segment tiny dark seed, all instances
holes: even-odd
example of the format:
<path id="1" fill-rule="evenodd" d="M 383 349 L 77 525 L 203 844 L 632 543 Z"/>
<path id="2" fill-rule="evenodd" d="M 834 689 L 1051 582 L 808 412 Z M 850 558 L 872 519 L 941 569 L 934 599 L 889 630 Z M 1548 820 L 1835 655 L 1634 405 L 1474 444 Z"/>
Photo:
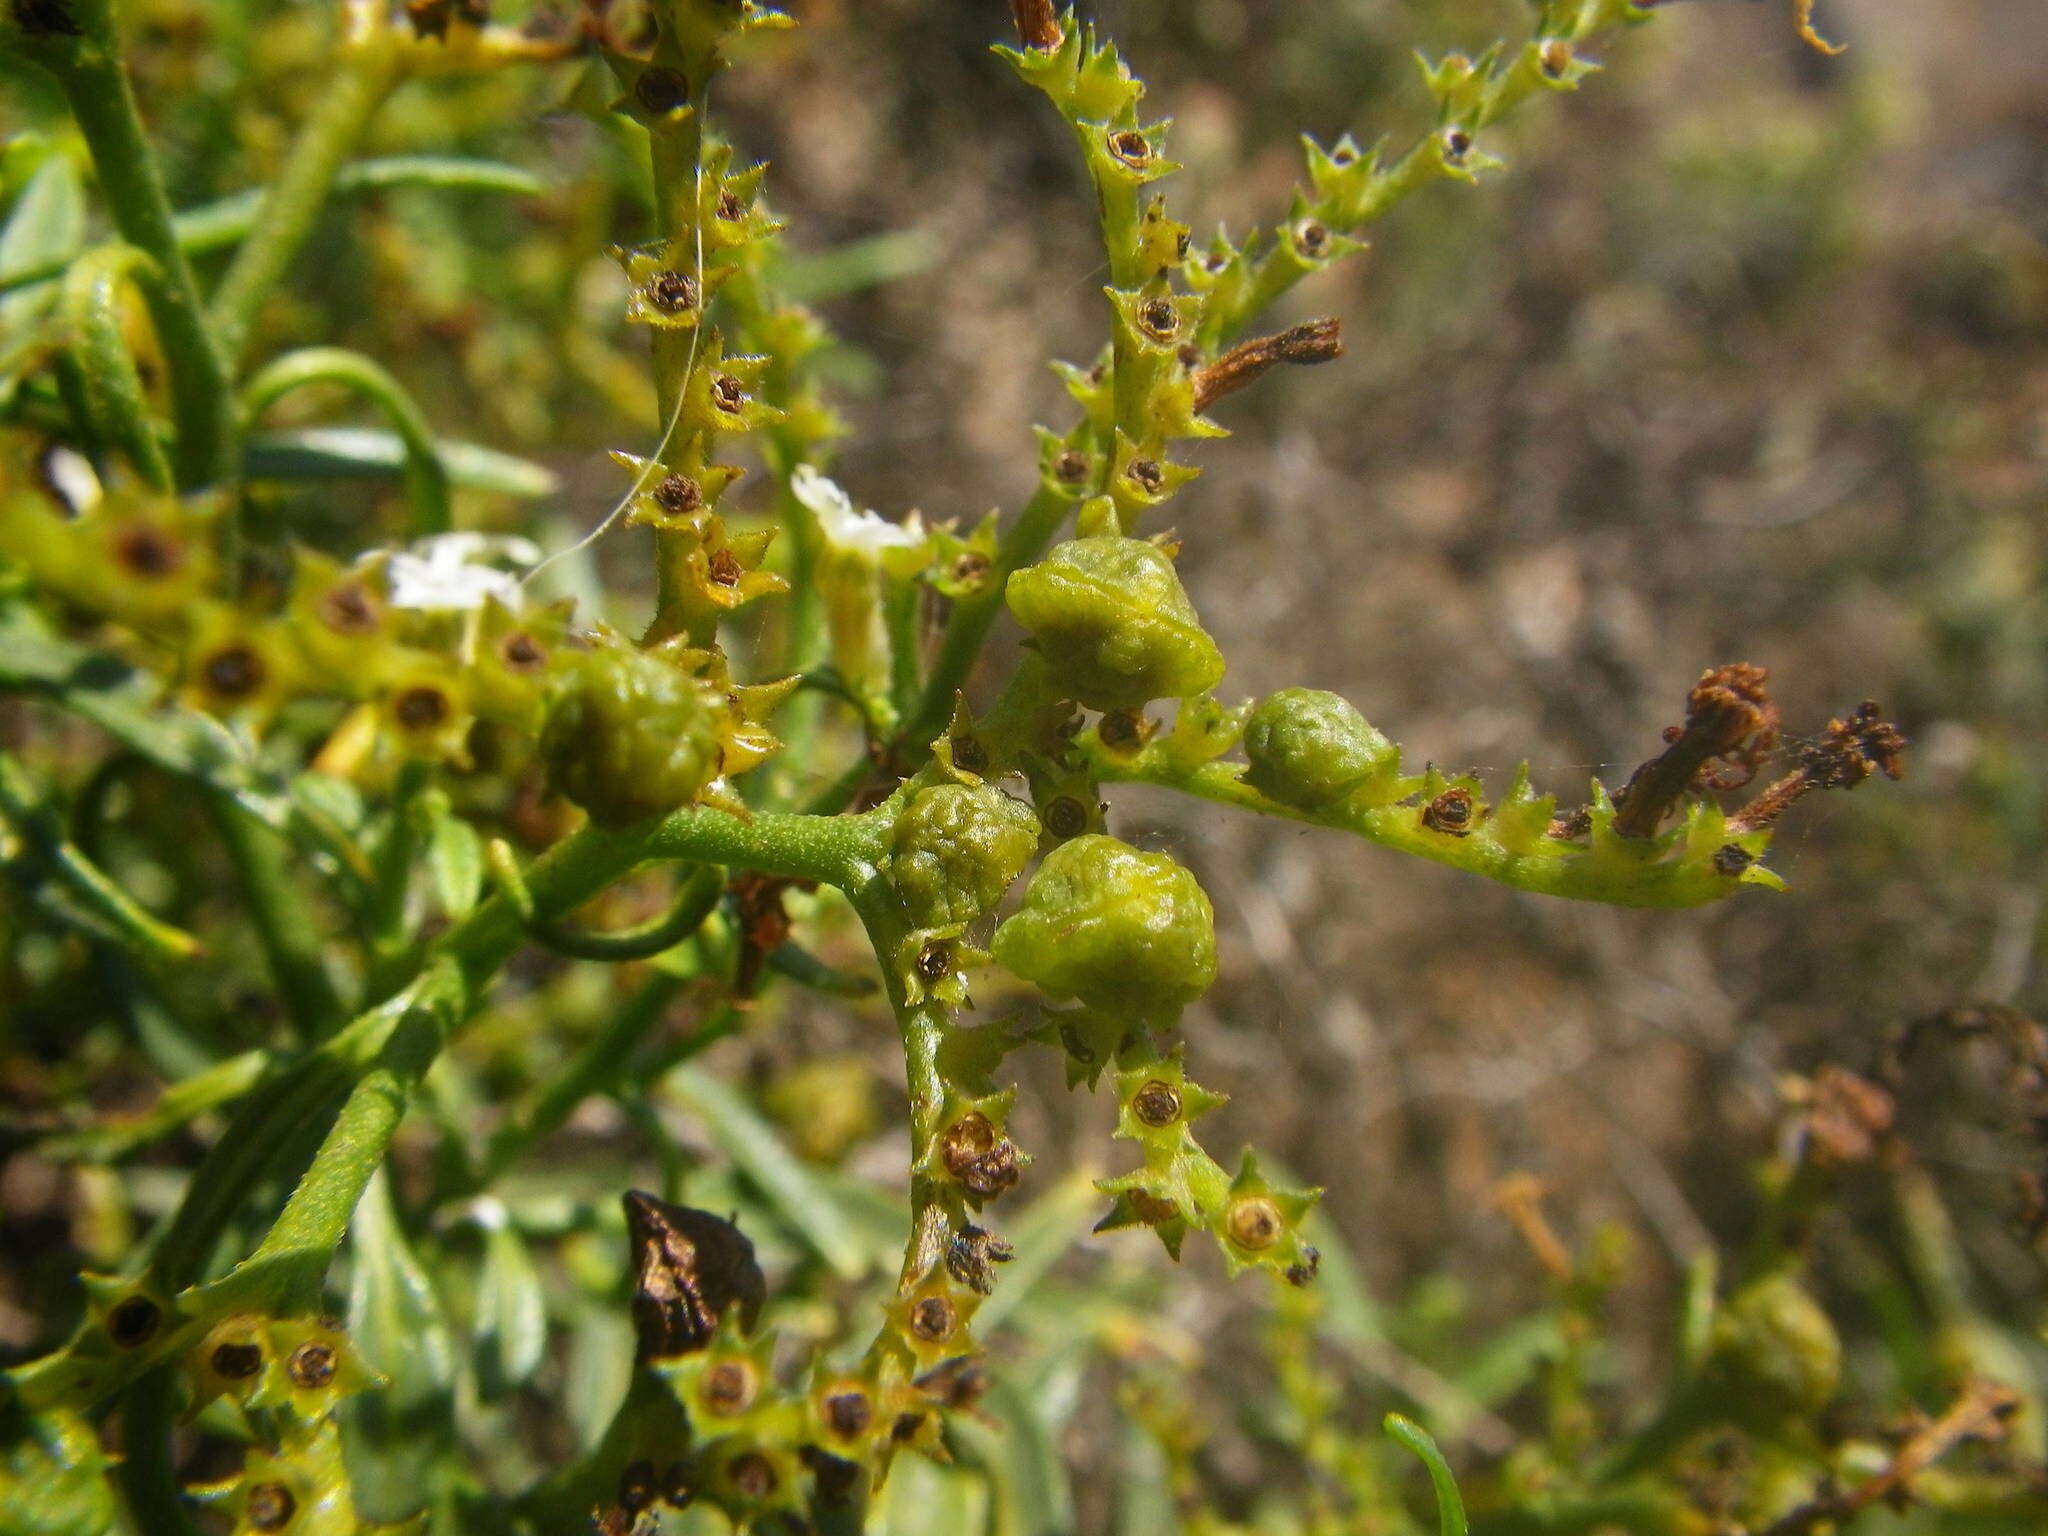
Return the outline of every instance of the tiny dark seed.
<path id="1" fill-rule="evenodd" d="M 1087 475 L 1090 465 L 1088 456 L 1076 450 L 1066 450 L 1054 462 L 1054 475 L 1063 482 L 1070 483 L 1079 482 Z"/>
<path id="2" fill-rule="evenodd" d="M 1443 149 L 1445 158 L 1455 164 L 1463 160 L 1470 148 L 1472 141 L 1469 132 L 1459 127 L 1453 127 L 1446 130 L 1443 136 Z"/>
<path id="3" fill-rule="evenodd" d="M 451 705 L 447 695 L 437 688 L 422 684 L 405 690 L 396 697 L 393 708 L 398 724 L 409 730 L 420 731 L 430 729 L 444 723 L 451 713 Z"/>
<path id="4" fill-rule="evenodd" d="M 1304 1287 L 1313 1281 L 1319 1269 L 1320 1259 L 1319 1249 L 1305 1245 L 1300 1250 L 1301 1258 L 1284 1272 L 1284 1278 L 1295 1287 Z"/>
<path id="5" fill-rule="evenodd" d="M 247 698 L 260 690 L 265 680 L 266 669 L 261 658 L 252 648 L 242 645 L 233 645 L 213 654 L 204 662 L 203 673 L 207 688 L 220 697 L 233 700 Z"/>
<path id="6" fill-rule="evenodd" d="M 1715 870 L 1724 876 L 1733 877 L 1741 875 L 1755 862 L 1755 856 L 1737 844 L 1726 844 L 1716 850 L 1712 860 Z"/>
<path id="7" fill-rule="evenodd" d="M 924 1421 L 924 1415 L 919 1413 L 905 1413 L 898 1416 L 891 1428 L 891 1439 L 898 1443 L 906 1443 L 915 1437 Z"/>
<path id="8" fill-rule="evenodd" d="M 827 1397 L 822 1405 L 825 1422 L 831 1432 L 843 1439 L 853 1439 L 864 1433 L 872 1422 L 872 1404 L 864 1392 L 848 1390 L 835 1393 Z"/>
<path id="9" fill-rule="evenodd" d="M 621 1472 L 618 1493 L 618 1503 L 633 1514 L 652 1506 L 657 1496 L 656 1469 L 651 1461 L 639 1460 L 627 1465 Z"/>
<path id="10" fill-rule="evenodd" d="M 714 405 L 719 409 L 729 414 L 736 414 L 742 410 L 747 400 L 746 392 L 738 380 L 728 375 L 719 375 L 713 380 L 711 392 Z"/>
<path id="11" fill-rule="evenodd" d="M 691 276 L 664 269 L 652 277 L 643 288 L 647 301 L 660 312 L 673 315 L 697 308 L 699 297 L 698 283 Z"/>
<path id="12" fill-rule="evenodd" d="M 1219 273 L 1229 265 L 1229 256 L 1223 253 L 1213 253 L 1204 258 L 1203 266 L 1206 271 L 1212 273 Z"/>
<path id="13" fill-rule="evenodd" d="M 694 1500 L 696 1492 L 691 1480 L 688 1464 L 678 1461 L 670 1464 L 663 1475 L 663 1497 L 673 1508 L 686 1509 Z"/>
<path id="14" fill-rule="evenodd" d="M 679 73 L 666 67 L 656 66 L 644 70 L 635 83 L 635 94 L 642 106 L 652 113 L 664 115 L 686 105 L 688 94 L 687 83 Z"/>
<path id="15" fill-rule="evenodd" d="M 910 1310 L 909 1325 L 911 1332 L 921 1339 L 935 1343 L 942 1342 L 953 1334 L 956 1318 L 955 1309 L 950 1301 L 940 1296 L 929 1296 L 922 1299 Z"/>
<path id="16" fill-rule="evenodd" d="M 244 1380 L 256 1374 L 262 1368 L 263 1352 L 258 1344 L 245 1342 L 224 1342 L 216 1347 L 209 1360 L 215 1373 L 230 1380 Z"/>
<path id="17" fill-rule="evenodd" d="M 951 946 L 945 940 L 932 940 L 922 947 L 915 960 L 915 967 L 920 977 L 929 982 L 935 982 L 947 976 L 954 968 L 954 960 Z"/>
<path id="18" fill-rule="evenodd" d="M 1141 1190 L 1130 1193 L 1131 1208 L 1139 1219 L 1149 1225 L 1158 1226 L 1179 1216 L 1179 1208 L 1172 1200 L 1161 1198 Z"/>
<path id="19" fill-rule="evenodd" d="M 705 1375 L 702 1392 L 705 1405 L 714 1415 L 729 1416 L 744 1412 L 754 1399 L 756 1384 L 753 1370 L 744 1361 L 728 1360 L 713 1366 Z"/>
<path id="20" fill-rule="evenodd" d="M 109 1311 L 106 1328 L 114 1343 L 125 1349 L 139 1346 L 154 1336 L 161 1321 L 161 1307 L 147 1296 L 135 1295 L 124 1300 Z"/>
<path id="21" fill-rule="evenodd" d="M 1329 231 L 1321 222 L 1308 219 L 1296 227 L 1295 240 L 1297 247 L 1303 255 L 1312 258 L 1321 256 L 1329 247 Z"/>
<path id="22" fill-rule="evenodd" d="M 683 515 L 698 510 L 703 504 L 702 488 L 695 479 L 682 473 L 670 473 L 657 482 L 652 491 L 652 498 L 663 511 L 672 515 Z"/>
<path id="23" fill-rule="evenodd" d="M 767 1500 L 776 1492 L 780 1479 L 773 1464 L 767 1456 L 758 1451 L 746 1451 L 736 1456 L 727 1464 L 726 1475 L 733 1489 L 744 1498 L 755 1501 Z"/>
<path id="24" fill-rule="evenodd" d="M 1112 154 L 1128 165 L 1136 166 L 1144 164 L 1151 156 L 1151 146 L 1142 134 L 1134 130 L 1126 129 L 1115 131 L 1109 136 L 1108 143 Z"/>
<path id="25" fill-rule="evenodd" d="M 499 646 L 500 657 L 510 670 L 523 673 L 537 671 L 547 662 L 547 652 L 531 635 L 521 631 L 506 636 Z"/>
<path id="26" fill-rule="evenodd" d="M 287 1373 L 294 1385 L 304 1389 L 318 1389 L 326 1386 L 333 1381 L 337 1365 L 336 1353 L 331 1345 L 316 1340 L 303 1343 L 294 1350 L 287 1361 Z"/>
<path id="27" fill-rule="evenodd" d="M 284 1529 L 292 1520 L 296 1511 L 296 1500 L 290 1491 L 280 1483 L 262 1483 L 249 1488 L 245 1511 L 247 1522 L 253 1529 L 264 1532 L 275 1532 Z"/>
<path id="28" fill-rule="evenodd" d="M 738 220 L 743 216 L 745 209 L 739 198 L 729 190 L 721 192 L 717 202 L 715 212 L 718 218 L 729 222 Z"/>
<path id="29" fill-rule="evenodd" d="M 1088 814 L 1081 802 L 1070 797 L 1060 796 L 1048 803 L 1043 814 L 1043 823 L 1047 831 L 1055 837 L 1064 840 L 1078 835 L 1085 830 L 1088 823 Z"/>
<path id="30" fill-rule="evenodd" d="M 984 773 L 990 764 L 986 748 L 972 736 L 957 735 L 950 738 L 950 748 L 953 765 L 961 771 L 978 775 Z"/>
<path id="31" fill-rule="evenodd" d="M 721 548 L 713 552 L 707 561 L 707 575 L 713 584 L 730 588 L 738 585 L 744 574 L 744 569 L 739 560 L 730 549 Z"/>
<path id="32" fill-rule="evenodd" d="M 1179 1118 L 1182 1110 L 1181 1097 L 1172 1085 L 1160 1080 L 1152 1080 L 1144 1084 L 1132 1098 L 1132 1110 L 1143 1123 L 1156 1128 L 1171 1124 Z"/>
<path id="33" fill-rule="evenodd" d="M 1573 51 L 1570 44 L 1560 39 L 1550 39 L 1543 43 L 1539 50 L 1539 65 L 1547 77 L 1556 78 L 1563 75 L 1572 61 Z"/>
<path id="34" fill-rule="evenodd" d="M 1330 157 L 1333 163 L 1339 166 L 1349 166 L 1357 161 L 1357 152 L 1348 146 L 1341 146 L 1334 151 Z"/>
<path id="35" fill-rule="evenodd" d="M 154 528 L 139 526 L 124 531 L 115 543 L 115 556 L 122 568 L 135 576 L 150 579 L 159 579 L 175 573 L 183 563 L 183 551 L 180 544 Z"/>
<path id="36" fill-rule="evenodd" d="M 376 605 L 366 588 L 359 583 L 349 583 L 332 589 L 322 597 L 318 606 L 318 614 L 322 623 L 332 631 L 342 634 L 360 634 L 374 631 L 379 623 Z"/>
<path id="37" fill-rule="evenodd" d="M 1142 730 L 1140 717 L 1130 712 L 1113 712 L 1102 716 L 1097 729 L 1097 737 L 1104 747 L 1116 752 L 1128 752 L 1137 748 L 1142 742 Z"/>
<path id="38" fill-rule="evenodd" d="M 1233 1202 L 1226 1219 L 1229 1236 L 1239 1246 L 1251 1251 L 1260 1251 L 1273 1245 L 1279 1238 L 1285 1226 L 1278 1210 L 1271 1201 L 1261 1197 L 1251 1196 Z"/>
<path id="39" fill-rule="evenodd" d="M 1126 471 L 1127 478 L 1148 494 L 1157 494 L 1164 488 L 1164 475 L 1162 467 L 1156 460 L 1138 459 L 1131 462 Z"/>
<path id="40" fill-rule="evenodd" d="M 1472 797 L 1469 791 L 1461 788 L 1452 788 L 1433 798 L 1422 814 L 1423 824 L 1431 830 L 1454 836 L 1464 836 L 1470 833 L 1473 809 Z"/>
<path id="41" fill-rule="evenodd" d="M 1138 317 L 1140 326 L 1157 339 L 1167 339 L 1177 332 L 1179 324 L 1178 310 L 1169 300 L 1158 298 L 1149 301 L 1139 308 Z"/>
<path id="42" fill-rule="evenodd" d="M 964 551 L 955 560 L 950 570 L 951 579 L 959 583 L 977 582 L 989 570 L 990 562 L 986 556 L 976 551 Z"/>

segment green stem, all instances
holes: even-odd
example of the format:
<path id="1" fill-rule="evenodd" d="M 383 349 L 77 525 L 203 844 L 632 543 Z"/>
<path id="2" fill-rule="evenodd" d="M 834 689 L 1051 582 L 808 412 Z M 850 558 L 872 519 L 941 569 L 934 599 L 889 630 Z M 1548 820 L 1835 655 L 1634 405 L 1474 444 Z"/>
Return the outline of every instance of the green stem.
<path id="1" fill-rule="evenodd" d="M 60 820 L 48 807 L 25 771 L 11 754 L 0 750 L 0 813 L 35 850 L 41 861 L 64 888 L 116 934 L 133 943 L 145 959 L 160 964 L 187 961 L 201 952 L 201 945 L 191 934 L 151 916 L 125 894 L 119 885 L 64 836 Z"/>
<path id="2" fill-rule="evenodd" d="M 152 489 L 163 492 L 173 488 L 173 472 L 151 421 L 144 386 L 127 344 L 121 305 L 125 281 L 136 278 L 146 290 L 161 281 L 161 272 L 147 253 L 133 245 L 115 244 L 87 253 L 72 264 L 62 283 L 60 306 L 73 355 L 80 365 L 83 403 L 93 437 L 118 449 Z"/>
<path id="3" fill-rule="evenodd" d="M 178 1398 L 178 1373 L 170 1366 L 158 1367 L 133 1385 L 123 1399 L 120 1428 L 122 1455 L 118 1476 L 133 1527 L 138 1536 L 197 1536 L 198 1529 L 186 1514 L 184 1493 L 176 1474 L 171 1438 Z"/>
<path id="4" fill-rule="evenodd" d="M 921 761 L 931 741 L 951 718 L 957 692 L 963 688 L 1003 607 L 1007 578 L 1015 571 L 1037 560 L 1054 538 L 1071 508 L 1070 500 L 1042 485 L 1002 534 L 994 560 L 978 590 L 954 603 L 919 701 L 897 732 L 898 747 Z"/>
<path id="5" fill-rule="evenodd" d="M 317 108 L 301 127 L 282 170 L 265 195 L 250 232 L 213 295 L 208 314 L 229 364 L 239 364 L 260 311 L 311 233 L 316 218 L 335 185 L 342 166 L 398 77 L 380 18 L 364 39 L 344 41 L 337 50 L 339 67 L 324 84 Z M 351 7 L 351 17 L 366 13 L 362 7 Z"/>
<path id="6" fill-rule="evenodd" d="M 327 967 L 321 920 L 291 868 L 292 850 L 285 838 L 226 795 L 208 795 L 210 814 L 236 869 L 250 918 L 277 990 L 302 1039 L 319 1042 L 345 1021 L 346 1009 Z"/>
<path id="7" fill-rule="evenodd" d="M 446 532 L 452 525 L 449 477 L 425 414 L 396 377 L 374 360 L 343 348 L 311 347 L 288 353 L 263 368 L 246 384 L 240 400 L 244 423 L 251 427 L 282 396 L 307 385 L 328 384 L 347 389 L 374 405 L 403 443 L 405 451 L 405 478 L 414 515 L 411 531 L 415 536 Z"/>
<path id="8" fill-rule="evenodd" d="M 945 1085 L 940 1067 L 940 1050 L 951 1023 L 943 1007 L 933 1003 L 912 1004 L 906 995 L 898 955 L 910 930 L 891 885 L 878 878 L 848 893 L 880 964 L 903 1046 L 911 1122 L 912 1218 L 898 1284 L 909 1288 L 941 1259 L 958 1198 L 957 1188 L 931 1170 L 933 1147 L 944 1129 Z"/>
<path id="9" fill-rule="evenodd" d="M 454 1025 L 477 1001 L 463 985 L 430 975 L 418 990 L 422 1001 L 405 1011 L 370 1071 L 356 1082 L 312 1163 L 254 1254 L 222 1285 L 236 1288 L 260 1284 L 271 1310 L 290 1316 L 318 1309 L 322 1281 L 366 1184 L 381 1165 L 414 1090 Z"/>
<path id="10" fill-rule="evenodd" d="M 714 910 L 724 889 L 723 871 L 702 867 L 686 877 L 667 911 L 633 928 L 611 932 L 583 930 L 536 910 L 509 844 L 494 838 L 488 853 L 489 865 L 501 889 L 519 912 L 534 940 L 573 958 L 605 962 L 645 960 L 677 945 L 695 933 Z"/>
<path id="11" fill-rule="evenodd" d="M 232 480 L 235 458 L 227 363 L 203 321 L 192 270 L 177 240 L 171 208 L 119 50 L 109 0 L 72 0 L 69 10 L 77 32 L 20 39 L 23 52 L 54 74 L 92 154 L 99 184 L 121 237 L 153 258 L 164 279 L 144 291 L 169 366 L 179 483 L 189 489 Z"/>
<path id="12" fill-rule="evenodd" d="M 1589 844 L 1540 835 L 1526 845 L 1503 842 L 1486 818 L 1460 836 L 1428 827 L 1423 809 L 1410 801 L 1361 808 L 1340 805 L 1308 811 L 1273 801 L 1243 781 L 1243 765 L 1219 761 L 1191 763 L 1173 757 L 1170 738 L 1129 754 L 1107 750 L 1091 731 L 1077 741 L 1078 750 L 1101 781 L 1153 784 L 1217 804 L 1346 832 L 1376 843 L 1536 893 L 1622 906 L 1672 908 L 1700 905 L 1730 895 L 1746 881 L 1715 868 L 1713 847 L 1693 848 L 1682 829 L 1655 840 L 1596 834 Z"/>

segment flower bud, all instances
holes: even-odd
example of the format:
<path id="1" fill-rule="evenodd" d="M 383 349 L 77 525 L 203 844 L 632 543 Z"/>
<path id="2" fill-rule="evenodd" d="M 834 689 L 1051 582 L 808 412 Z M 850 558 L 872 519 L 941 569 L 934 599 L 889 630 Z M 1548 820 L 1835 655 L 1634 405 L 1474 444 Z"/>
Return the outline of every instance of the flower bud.
<path id="1" fill-rule="evenodd" d="M 1074 539 L 1055 548 L 1041 563 L 1011 575 L 1006 601 L 1024 628 L 1035 637 L 1056 681 L 1084 706 L 1108 711 L 1137 709 L 1153 700 L 1203 694 L 1222 680 L 1224 659 L 1201 625 L 1168 555 L 1151 542 L 1111 535 Z"/>
<path id="2" fill-rule="evenodd" d="M 658 657 L 620 645 L 574 655 L 564 663 L 562 685 L 547 718 L 541 743 L 556 787 L 603 825 L 625 825 L 693 801 L 718 772 L 719 717 L 701 680 Z"/>
<path id="3" fill-rule="evenodd" d="M 1029 861 L 1038 846 L 1038 820 L 1027 806 L 992 786 L 945 783 L 918 792 L 895 823 L 891 877 L 914 925 L 930 928 L 969 922 L 991 908 Z"/>
<path id="4" fill-rule="evenodd" d="M 1087 834 L 1063 843 L 1046 856 L 1027 890 L 1022 908 L 997 930 L 992 947 L 999 963 L 1056 998 L 1074 998 L 1107 1014 L 1166 1024 L 1213 982 L 1216 963 L 1212 907 L 1192 874 L 1168 856 L 1142 852 L 1105 835 Z"/>
<path id="5" fill-rule="evenodd" d="M 1250 765 L 1244 780 L 1278 803 L 1303 811 L 1324 810 L 1355 799 L 1377 804 L 1386 799 L 1399 772 L 1399 751 L 1350 704 L 1333 692 L 1291 687 L 1269 695 L 1256 706 L 1246 724 L 1242 743 Z"/>
<path id="6" fill-rule="evenodd" d="M 1777 1273 L 1751 1283 L 1729 1298 L 1715 1319 L 1708 1375 L 1738 1418 L 1809 1416 L 1831 1400 L 1838 1384 L 1841 1359 L 1840 1339 L 1831 1321 L 1812 1296 L 1789 1275 Z"/>

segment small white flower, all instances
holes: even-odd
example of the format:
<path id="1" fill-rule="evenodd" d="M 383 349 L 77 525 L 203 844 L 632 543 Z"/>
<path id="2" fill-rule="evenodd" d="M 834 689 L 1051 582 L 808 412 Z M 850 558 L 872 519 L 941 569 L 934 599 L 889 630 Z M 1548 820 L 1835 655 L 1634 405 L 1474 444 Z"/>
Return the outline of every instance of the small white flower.
<path id="1" fill-rule="evenodd" d="M 792 473 L 791 490 L 798 500 L 815 514 L 827 542 L 842 551 L 878 562 L 889 551 L 918 549 L 926 544 L 928 536 L 919 514 L 913 510 L 901 523 L 890 522 L 871 510 L 856 510 L 844 489 L 808 464 L 799 464 Z"/>
<path id="2" fill-rule="evenodd" d="M 542 552 L 527 539 L 473 532 L 454 532 L 416 541 L 410 548 L 391 554 L 385 568 L 391 607 L 430 611 L 467 611 L 481 608 L 489 597 L 515 609 L 521 604 L 518 576 L 482 561 L 493 559 L 528 567 L 539 561 Z"/>

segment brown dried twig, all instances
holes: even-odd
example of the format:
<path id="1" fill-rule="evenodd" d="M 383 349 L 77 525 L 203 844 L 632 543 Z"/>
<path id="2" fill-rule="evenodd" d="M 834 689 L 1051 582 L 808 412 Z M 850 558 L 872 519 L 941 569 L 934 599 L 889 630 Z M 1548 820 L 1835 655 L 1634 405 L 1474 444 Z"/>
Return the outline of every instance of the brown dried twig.
<path id="1" fill-rule="evenodd" d="M 1747 782 L 1778 741 L 1779 715 L 1767 692 L 1768 673 L 1762 667 L 1736 662 L 1706 671 L 1688 694 L 1686 724 L 1665 730 L 1666 751 L 1638 768 L 1615 798 L 1614 831 L 1625 837 L 1651 836 L 1682 795 L 1696 788 L 1735 788 Z"/>
<path id="2" fill-rule="evenodd" d="M 1883 719 L 1880 705 L 1867 700 L 1847 719 L 1833 719 L 1819 739 L 1801 749 L 1798 769 L 1769 786 L 1751 803 L 1729 818 L 1730 830 L 1740 833 L 1769 827 L 1795 801 L 1815 789 L 1851 789 L 1879 770 L 1892 781 L 1902 778 L 1905 738 L 1895 725 Z"/>
<path id="3" fill-rule="evenodd" d="M 1305 322 L 1281 333 L 1240 343 L 1193 373 L 1196 410 L 1206 409 L 1214 400 L 1247 386 L 1279 364 L 1313 365 L 1329 361 L 1343 354 L 1340 321 L 1332 317 Z"/>
<path id="4" fill-rule="evenodd" d="M 2019 1406 L 2018 1394 L 1998 1383 L 1977 1380 L 1966 1387 L 1951 1408 L 1909 1438 L 1881 1473 L 1845 1492 L 1827 1491 L 1788 1512 L 1759 1532 L 1757 1536 L 1804 1536 L 1818 1527 L 1838 1525 L 1880 1500 L 1900 1509 L 1912 1498 L 1911 1480 L 1966 1439 L 2000 1433 L 2004 1422 Z"/>
<path id="5" fill-rule="evenodd" d="M 1060 47 L 1064 38 L 1051 0 L 1012 0 L 1013 15 L 1019 35 L 1026 47 L 1050 52 Z"/>

